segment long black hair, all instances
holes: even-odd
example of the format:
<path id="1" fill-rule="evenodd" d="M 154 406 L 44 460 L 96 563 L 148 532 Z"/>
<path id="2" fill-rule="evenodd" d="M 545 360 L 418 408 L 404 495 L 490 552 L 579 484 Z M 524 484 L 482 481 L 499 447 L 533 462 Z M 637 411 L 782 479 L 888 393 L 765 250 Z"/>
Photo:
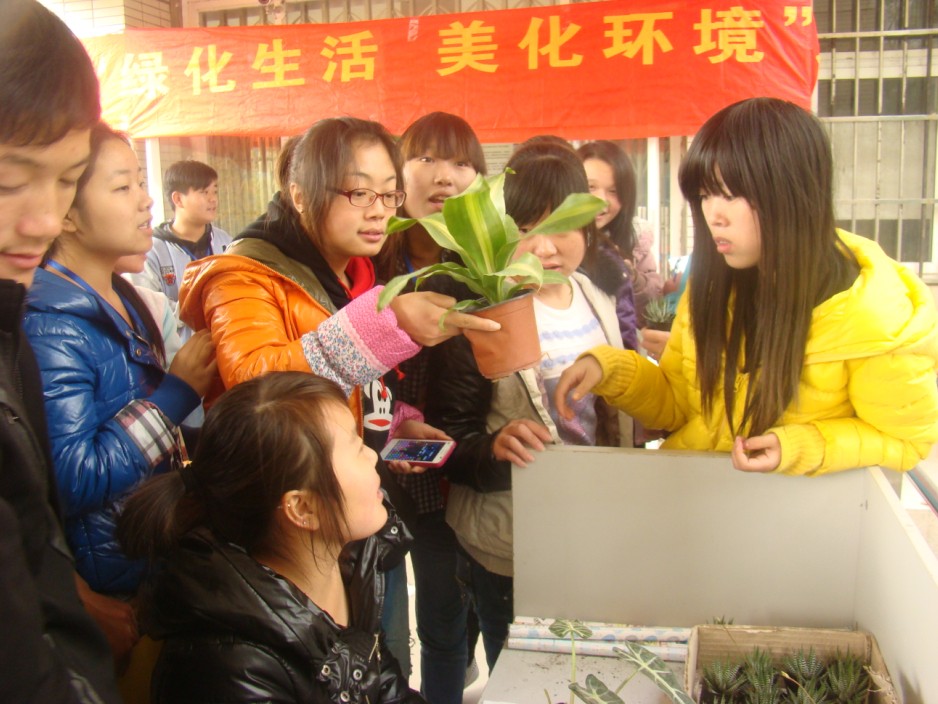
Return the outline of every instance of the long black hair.
<path id="1" fill-rule="evenodd" d="M 791 102 L 770 98 L 755 98 L 730 105 L 709 118 L 693 141 L 679 169 L 679 184 L 693 215 L 695 238 L 689 283 L 691 325 L 696 343 L 697 367 L 704 412 L 712 411 L 721 382 L 727 417 L 734 432 L 760 434 L 775 423 L 796 396 L 814 306 L 852 284 L 858 272 L 856 261 L 836 236 L 833 206 L 833 165 L 830 142 L 816 117 Z M 741 270 L 731 268 L 717 250 L 701 205 L 702 193 L 744 198 L 755 212 L 761 235 L 761 258 L 757 266 Z M 736 377 L 739 366 L 751 376 L 742 418 L 734 419 Z"/>
<path id="2" fill-rule="evenodd" d="M 616 193 L 620 204 L 620 210 L 604 229 L 622 257 L 631 262 L 635 245 L 634 220 L 637 204 L 637 180 L 633 164 L 623 149 L 612 141 L 600 140 L 581 145 L 576 152 L 584 163 L 588 159 L 594 159 L 605 162 L 612 170 Z"/>

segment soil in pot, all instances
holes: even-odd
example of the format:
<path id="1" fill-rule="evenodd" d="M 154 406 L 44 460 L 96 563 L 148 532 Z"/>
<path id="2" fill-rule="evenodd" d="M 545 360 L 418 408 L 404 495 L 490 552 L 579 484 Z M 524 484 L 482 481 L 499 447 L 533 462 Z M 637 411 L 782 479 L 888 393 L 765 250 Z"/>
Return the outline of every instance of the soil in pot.
<path id="1" fill-rule="evenodd" d="M 646 320 L 646 328 L 649 329 L 666 332 L 670 332 L 673 324 L 673 319 L 666 321 L 650 321 Z"/>
<path id="2" fill-rule="evenodd" d="M 474 315 L 497 321 L 502 325 L 500 330 L 492 332 L 465 330 L 464 334 L 468 338 L 480 372 L 487 378 L 493 380 L 508 376 L 513 373 L 536 365 L 541 358 L 541 354 L 533 304 L 533 291 L 498 304 L 473 311 Z"/>

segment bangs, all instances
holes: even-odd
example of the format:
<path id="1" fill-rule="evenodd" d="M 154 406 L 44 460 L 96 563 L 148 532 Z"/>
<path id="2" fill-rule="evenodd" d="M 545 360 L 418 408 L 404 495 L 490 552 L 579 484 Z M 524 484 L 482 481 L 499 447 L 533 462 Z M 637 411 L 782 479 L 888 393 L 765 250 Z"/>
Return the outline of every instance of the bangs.
<path id="1" fill-rule="evenodd" d="M 515 169 L 516 173 L 506 176 L 505 191 L 506 211 L 520 227 L 534 225 L 563 202 L 565 198 L 574 193 L 589 193 L 589 187 L 581 164 L 577 161 L 571 164 L 569 160 L 555 156 L 542 156 L 532 160 L 519 159 L 520 163 L 513 164 L 511 159 L 507 167 Z"/>
<path id="2" fill-rule="evenodd" d="M 698 138 L 687 153 L 679 169 L 679 185 L 685 199 L 691 202 L 698 201 L 702 193 L 723 195 L 727 197 L 740 196 L 748 199 L 749 195 L 744 185 L 743 172 L 730 141 L 708 140 Z"/>
<path id="3" fill-rule="evenodd" d="M 457 116 L 439 112 L 427 115 L 414 122 L 402 135 L 400 146 L 404 161 L 428 154 L 440 159 L 451 160 L 463 160 L 471 163 L 477 172 L 485 175 L 487 171 L 481 144 L 469 124 Z"/>
<path id="4" fill-rule="evenodd" d="M 91 129 L 99 119 L 100 112 L 94 109 L 88 110 L 82 105 L 76 105 L 73 101 L 64 105 L 65 112 L 47 104 L 35 106 L 35 110 L 30 113 L 20 113 L 15 120 L 0 120 L 1 141 L 9 145 L 24 147 L 30 146 L 45 147 L 55 144 L 74 131 Z"/>

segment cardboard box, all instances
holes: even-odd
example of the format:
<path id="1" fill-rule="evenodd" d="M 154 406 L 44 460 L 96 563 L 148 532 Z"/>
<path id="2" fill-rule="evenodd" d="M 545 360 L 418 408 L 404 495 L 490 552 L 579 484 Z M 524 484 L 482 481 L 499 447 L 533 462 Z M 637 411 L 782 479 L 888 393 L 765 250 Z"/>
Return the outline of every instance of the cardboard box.
<path id="1" fill-rule="evenodd" d="M 812 647 L 821 659 L 829 659 L 846 651 L 863 658 L 869 668 L 873 682 L 869 704 L 898 704 L 898 700 L 880 650 L 874 637 L 868 632 L 830 629 L 709 625 L 702 625 L 693 627 L 688 646 L 688 657 L 685 672 L 685 688 L 695 701 L 699 701 L 702 669 L 717 660 L 741 659 L 756 647 L 769 652 L 777 665 L 788 655 Z"/>

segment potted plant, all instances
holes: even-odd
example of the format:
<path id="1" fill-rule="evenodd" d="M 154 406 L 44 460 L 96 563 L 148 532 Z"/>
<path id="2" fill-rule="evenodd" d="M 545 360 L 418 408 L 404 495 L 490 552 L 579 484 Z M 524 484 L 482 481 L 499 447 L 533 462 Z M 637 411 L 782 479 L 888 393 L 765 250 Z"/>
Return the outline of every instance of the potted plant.
<path id="1" fill-rule="evenodd" d="M 462 262 L 448 261 L 430 265 L 413 272 L 396 277 L 387 283 L 378 300 L 379 310 L 385 307 L 414 279 L 416 288 L 427 278 L 437 275 L 447 275 L 467 287 L 479 297 L 460 301 L 452 308 L 498 320 L 501 311 L 507 308 L 508 317 L 497 332 L 466 331 L 481 372 L 488 378 L 499 378 L 536 364 L 541 357 L 530 293 L 549 283 L 568 283 L 566 277 L 557 272 L 545 271 L 537 257 L 528 252 L 515 259 L 516 249 L 523 238 L 537 234 L 555 234 L 580 228 L 592 221 L 605 205 L 604 201 L 587 193 L 572 194 L 533 229 L 523 235 L 505 209 L 504 186 L 507 171 L 492 177 L 478 176 L 463 194 L 446 199 L 441 212 L 417 219 L 392 217 L 387 230 L 388 235 L 407 229 L 418 222 L 442 248 L 458 255 Z M 526 350 L 519 360 L 505 362 L 499 359 L 506 354 Z M 510 337 L 515 333 L 524 333 L 530 341 L 526 344 Z"/>
<path id="2" fill-rule="evenodd" d="M 665 296 L 649 300 L 644 311 L 644 315 L 647 328 L 665 332 L 670 332 L 676 313 L 675 304 Z"/>
<path id="3" fill-rule="evenodd" d="M 685 690 L 691 693 L 700 704 L 732 704 L 736 702 L 775 702 L 785 704 L 896 704 L 898 699 L 876 641 L 870 633 L 835 629 L 703 625 L 694 628 L 689 641 L 689 651 L 685 674 Z"/>
<path id="4" fill-rule="evenodd" d="M 702 669 L 700 703 L 705 704 L 731 704 L 738 701 L 775 702 L 782 704 L 865 704 L 873 684 L 870 673 L 858 655 L 838 651 L 830 661 L 820 658 L 812 646 L 806 651 L 802 648 L 786 656 L 780 665 L 775 664 L 769 652 L 756 647 L 740 660 L 727 659 L 715 661 Z"/>

